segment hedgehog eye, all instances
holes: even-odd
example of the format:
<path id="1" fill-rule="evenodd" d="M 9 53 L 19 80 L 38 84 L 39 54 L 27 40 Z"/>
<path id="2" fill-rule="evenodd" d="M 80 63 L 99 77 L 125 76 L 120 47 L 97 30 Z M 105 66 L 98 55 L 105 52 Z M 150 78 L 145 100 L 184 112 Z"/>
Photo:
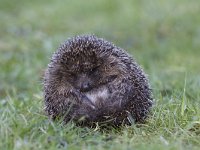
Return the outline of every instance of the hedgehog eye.
<path id="1" fill-rule="evenodd" d="M 76 73 L 72 72 L 73 71 L 68 71 L 67 74 L 67 76 L 75 78 L 73 77 L 76 77 Z"/>
<path id="2" fill-rule="evenodd" d="M 72 77 L 76 77 L 76 74 L 75 73 L 71 73 L 70 74 Z"/>
<path id="3" fill-rule="evenodd" d="M 99 67 L 99 66 L 96 67 L 91 69 L 92 72 L 94 72 L 98 71 Z"/>

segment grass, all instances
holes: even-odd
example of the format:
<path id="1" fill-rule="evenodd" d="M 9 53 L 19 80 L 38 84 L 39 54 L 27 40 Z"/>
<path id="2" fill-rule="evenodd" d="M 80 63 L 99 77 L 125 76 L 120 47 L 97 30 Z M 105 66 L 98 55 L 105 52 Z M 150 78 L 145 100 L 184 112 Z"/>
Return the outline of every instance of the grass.
<path id="1" fill-rule="evenodd" d="M 200 145 L 200 71 L 199 67 L 200 63 L 200 20 L 199 16 L 200 12 L 200 2 L 196 0 L 167 0 L 169 1 L 159 0 L 152 1 L 144 0 L 124 1 L 116 0 L 106 1 L 108 0 L 96 1 L 88 0 L 82 1 L 58 0 L 30 1 L 20 0 L 22 1 L 12 0 L 14 1 L 0 0 L 0 18 L 1 22 L 0 33 L 0 127 L 0 149 L 95 149 L 160 149 L 164 150 L 189 149 L 199 149 Z M 43 114 L 42 75 L 52 54 L 61 42 L 72 36 L 87 33 L 93 33 L 108 40 L 125 49 L 135 57 L 138 63 L 142 66 L 149 77 L 153 90 L 155 101 L 154 107 L 152 110 L 152 115 L 148 120 L 146 124 L 139 126 L 123 127 L 119 129 L 103 130 L 77 127 L 72 123 L 63 126 L 60 122 L 52 122 Z"/>

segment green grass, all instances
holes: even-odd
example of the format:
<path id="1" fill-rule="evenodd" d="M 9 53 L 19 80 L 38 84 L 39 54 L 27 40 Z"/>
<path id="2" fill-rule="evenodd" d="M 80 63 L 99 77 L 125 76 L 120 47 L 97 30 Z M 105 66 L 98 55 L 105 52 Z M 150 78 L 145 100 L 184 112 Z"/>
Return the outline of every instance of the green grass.
<path id="1" fill-rule="evenodd" d="M 91 1 L 93 0 L 77 1 L 48 0 L 38 1 L 14 0 L 10 1 L 4 0 L 0 0 L 0 115 L 0 149 L 54 149 L 58 148 L 63 149 L 139 149 L 139 150 L 146 149 L 168 149 L 199 149 L 200 145 L 200 52 L 200 2 L 197 0 L 156 0 L 152 1 L 146 0 L 135 0 L 131 1 L 111 0 Z M 149 77 L 153 90 L 155 101 L 151 116 L 146 124 L 140 126 L 124 127 L 120 129 L 115 129 L 100 131 L 98 128 L 94 129 L 77 127 L 71 123 L 64 126 L 59 122 L 52 122 L 44 115 L 43 108 L 42 83 L 42 75 L 47 65 L 52 54 L 57 48 L 61 42 L 65 41 L 69 37 L 79 34 L 85 34 L 87 33 L 93 33 L 108 40 L 125 49 L 134 56 L 138 63 L 142 66 Z"/>

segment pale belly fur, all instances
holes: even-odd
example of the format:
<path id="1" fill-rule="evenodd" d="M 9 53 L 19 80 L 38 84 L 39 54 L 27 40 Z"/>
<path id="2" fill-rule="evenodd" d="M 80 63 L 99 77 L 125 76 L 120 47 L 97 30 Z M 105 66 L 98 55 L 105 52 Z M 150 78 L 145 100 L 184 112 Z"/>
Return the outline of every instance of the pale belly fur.
<path id="1" fill-rule="evenodd" d="M 96 89 L 96 90 L 85 93 L 88 98 L 90 99 L 93 104 L 98 103 L 98 100 L 103 100 L 107 99 L 109 95 L 108 90 L 107 88 L 103 87 L 104 88 Z"/>

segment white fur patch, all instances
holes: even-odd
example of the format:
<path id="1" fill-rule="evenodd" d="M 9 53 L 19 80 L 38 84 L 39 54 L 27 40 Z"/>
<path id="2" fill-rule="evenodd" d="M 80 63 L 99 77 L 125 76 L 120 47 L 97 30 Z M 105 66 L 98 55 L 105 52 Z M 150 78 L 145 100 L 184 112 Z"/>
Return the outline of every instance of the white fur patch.
<path id="1" fill-rule="evenodd" d="M 108 91 L 106 88 L 104 88 L 90 92 L 86 93 L 86 95 L 93 103 L 97 103 L 96 102 L 99 98 L 104 99 L 108 98 L 108 94 L 109 96 Z"/>

